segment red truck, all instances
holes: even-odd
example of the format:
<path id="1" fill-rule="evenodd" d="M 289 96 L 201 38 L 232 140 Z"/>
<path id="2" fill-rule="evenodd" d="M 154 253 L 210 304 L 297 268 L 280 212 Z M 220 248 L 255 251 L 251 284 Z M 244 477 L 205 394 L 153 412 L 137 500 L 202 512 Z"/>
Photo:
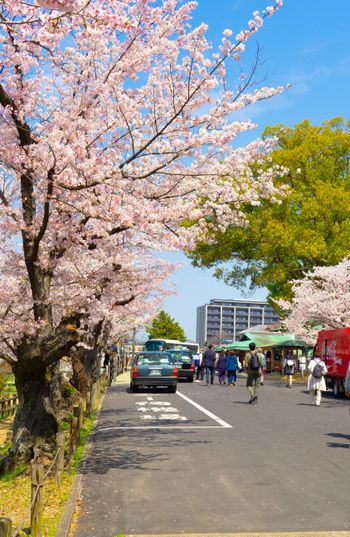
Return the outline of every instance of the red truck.
<path id="1" fill-rule="evenodd" d="M 327 387 L 332 389 L 334 395 L 338 397 L 345 392 L 345 378 L 350 375 L 350 327 L 319 331 L 316 346 L 316 351 L 320 354 L 328 369 L 327 375 L 325 377 Z"/>

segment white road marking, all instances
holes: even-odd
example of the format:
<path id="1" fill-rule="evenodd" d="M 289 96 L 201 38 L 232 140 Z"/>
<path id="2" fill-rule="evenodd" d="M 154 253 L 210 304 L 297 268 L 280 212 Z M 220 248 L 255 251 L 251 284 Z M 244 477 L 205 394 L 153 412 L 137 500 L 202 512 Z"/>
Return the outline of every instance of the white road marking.
<path id="1" fill-rule="evenodd" d="M 100 432 L 113 430 L 162 429 L 213 429 L 232 428 L 232 426 L 205 408 L 178 391 L 177 390 L 177 395 L 218 423 L 218 425 L 186 425 L 176 424 L 172 425 L 152 424 L 141 426 L 112 426 L 99 429 Z M 143 420 L 156 421 L 172 420 L 181 421 L 188 421 L 187 417 L 178 415 L 178 409 L 171 407 L 171 403 L 159 401 L 160 402 L 153 401 L 153 397 L 149 397 L 144 394 L 132 394 L 141 397 L 146 397 L 148 401 L 138 402 L 134 403 L 140 407 L 136 409 L 142 413 L 140 416 Z M 163 394 L 154 394 L 156 396 Z M 152 414 L 149 413 L 152 409 Z M 163 412 L 160 414 L 157 412 Z M 143 413 L 148 412 L 148 414 Z"/>
<path id="2" fill-rule="evenodd" d="M 154 412 L 166 412 L 177 413 L 180 411 L 177 408 L 173 407 L 167 407 L 163 408 L 155 407 L 151 407 L 150 410 L 152 410 Z"/>
<path id="3" fill-rule="evenodd" d="M 144 393 L 133 393 L 129 395 L 132 395 L 130 396 L 137 397 L 145 397 L 148 395 Z M 165 394 L 161 393 L 153 393 L 153 397 L 165 396 L 163 395 Z M 165 392 L 164 393 L 168 393 L 166 392 Z"/>
<path id="4" fill-rule="evenodd" d="M 172 404 L 170 402 L 158 401 L 153 401 L 153 397 L 147 397 L 147 401 L 137 402 L 134 403 L 138 406 L 137 410 L 138 412 L 147 413 L 142 415 L 143 420 L 155 420 L 162 421 L 166 420 L 187 421 L 188 419 L 184 416 L 180 416 L 179 411 L 177 408 L 170 406 Z"/>
<path id="5" fill-rule="evenodd" d="M 187 418 L 183 416 L 181 416 L 177 414 L 162 414 L 159 419 L 162 420 L 175 420 L 175 419 L 179 421 L 187 421 Z"/>
<path id="6" fill-rule="evenodd" d="M 105 431 L 114 431 L 122 429 L 129 431 L 135 429 L 223 429 L 222 425 L 119 425 L 121 426 L 116 425 L 115 427 L 104 427 L 98 430 L 99 433 Z M 142 417 L 145 418 L 144 414 Z M 155 419 L 151 417 L 150 419 Z"/>
<path id="7" fill-rule="evenodd" d="M 208 416 L 213 419 L 218 423 L 224 428 L 232 428 L 232 426 L 220 418 L 197 403 L 178 391 L 177 390 L 176 394 L 188 402 Z"/>

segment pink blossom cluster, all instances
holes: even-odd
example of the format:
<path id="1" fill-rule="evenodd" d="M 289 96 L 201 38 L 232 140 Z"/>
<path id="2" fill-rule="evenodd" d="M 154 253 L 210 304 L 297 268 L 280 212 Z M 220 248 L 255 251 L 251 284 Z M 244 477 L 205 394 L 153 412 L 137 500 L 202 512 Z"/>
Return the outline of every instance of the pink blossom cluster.
<path id="1" fill-rule="evenodd" d="M 238 149 L 237 136 L 256 126 L 251 121 L 236 121 L 234 114 L 245 106 L 281 93 L 286 88 L 234 88 L 227 85 L 225 58 L 244 51 L 244 42 L 261 26 L 262 17 L 255 13 L 255 22 L 231 44 L 231 30 L 225 30 L 221 48 L 213 53 L 206 36 L 207 26 L 190 27 L 195 2 L 180 4 L 175 0 L 92 0 L 84 2 L 69 0 L 41 0 L 41 4 L 16 1 L 10 2 L 0 24 L 0 60 L 3 67 L 0 74 L 0 223 L 3 240 L 0 246 L 0 275 L 3 290 L 0 296 L 0 353 L 15 353 L 16 344 L 22 336 L 53 331 L 73 313 L 78 313 L 89 330 L 99 319 L 112 324 L 114 334 L 141 325 L 161 307 L 161 299 L 170 292 L 165 281 L 174 267 L 161 261 L 154 252 L 193 248 L 213 224 L 222 230 L 245 222 L 241 203 L 259 204 L 262 198 L 277 200 L 281 193 L 274 185 L 274 178 L 286 172 L 278 167 L 252 175 L 252 163 L 262 163 L 275 140 L 259 140 Z"/>
<path id="2" fill-rule="evenodd" d="M 82 6 L 83 0 L 38 0 L 38 5 L 39 5 L 45 8 L 53 9 L 62 11 L 66 12 L 70 12 L 78 9 Z"/>
<path id="3" fill-rule="evenodd" d="M 350 322 L 350 259 L 346 258 L 341 262 L 334 266 L 317 267 L 308 273 L 299 281 L 295 281 L 292 288 L 294 297 L 291 302 L 280 300 L 276 303 L 287 312 L 288 316 L 284 322 L 288 330 L 313 345 L 316 341 L 318 331 L 323 328 L 337 328 L 349 326 Z"/>

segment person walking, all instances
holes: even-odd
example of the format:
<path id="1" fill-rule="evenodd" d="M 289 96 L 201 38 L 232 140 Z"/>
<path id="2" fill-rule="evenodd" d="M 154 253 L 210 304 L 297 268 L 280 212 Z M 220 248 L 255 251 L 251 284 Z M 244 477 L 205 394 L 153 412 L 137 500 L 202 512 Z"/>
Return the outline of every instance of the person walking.
<path id="1" fill-rule="evenodd" d="M 206 368 L 205 369 L 206 375 L 206 382 L 208 386 L 209 384 L 209 379 L 212 386 L 214 383 L 214 371 L 215 367 L 216 355 L 214 351 L 213 350 L 213 345 L 209 344 L 207 349 L 206 350 L 203 355 L 202 363 L 202 367 Z"/>
<path id="2" fill-rule="evenodd" d="M 226 352 L 224 347 L 220 352 L 216 367 L 218 372 L 218 377 L 220 384 L 226 384 Z"/>
<path id="3" fill-rule="evenodd" d="M 236 381 L 237 371 L 239 368 L 239 364 L 238 359 L 234 351 L 228 351 L 227 357 L 226 360 L 226 366 L 228 382 L 228 385 L 232 387 L 235 385 Z"/>
<path id="4" fill-rule="evenodd" d="M 283 366 L 284 373 L 287 377 L 287 382 L 286 386 L 289 388 L 292 388 L 293 376 L 295 372 L 295 362 L 292 354 L 288 352 L 286 355 Z"/>
<path id="5" fill-rule="evenodd" d="M 198 382 L 203 381 L 204 375 L 204 370 L 202 364 L 203 358 L 203 354 L 202 349 L 201 352 L 199 354 L 199 358 L 197 367 L 196 372 L 196 382 Z"/>
<path id="6" fill-rule="evenodd" d="M 108 368 L 108 367 L 110 363 L 110 353 L 108 348 L 107 348 L 104 353 L 104 359 L 103 368 Z"/>
<path id="7" fill-rule="evenodd" d="M 111 386 L 113 382 L 115 376 L 116 370 L 116 357 L 114 352 L 111 352 L 110 357 L 110 363 L 109 380 L 108 385 Z"/>
<path id="8" fill-rule="evenodd" d="M 266 370 L 266 358 L 262 348 L 258 348 L 257 351 L 262 361 L 262 369 L 261 373 L 260 384 L 263 385 L 264 383 L 264 373 Z"/>
<path id="9" fill-rule="evenodd" d="M 315 406 L 320 406 L 322 395 L 322 391 L 326 391 L 326 385 L 325 381 L 324 376 L 327 372 L 327 368 L 321 357 L 318 355 L 314 355 L 308 365 L 308 370 L 310 374 L 308 380 L 308 387 L 312 402 Z"/>
<path id="10" fill-rule="evenodd" d="M 256 346 L 254 342 L 249 343 L 249 352 L 246 353 L 244 360 L 244 365 L 247 372 L 247 378 L 246 387 L 248 388 L 250 395 L 250 400 L 247 402 L 251 404 L 258 402 L 258 392 L 263 366 L 262 360 L 256 350 Z"/>

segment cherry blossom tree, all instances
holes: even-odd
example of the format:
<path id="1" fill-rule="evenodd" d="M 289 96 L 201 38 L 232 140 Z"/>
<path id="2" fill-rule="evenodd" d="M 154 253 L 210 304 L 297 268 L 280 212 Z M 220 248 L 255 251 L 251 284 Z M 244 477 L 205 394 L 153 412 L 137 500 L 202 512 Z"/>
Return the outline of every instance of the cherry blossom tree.
<path id="1" fill-rule="evenodd" d="M 206 24 L 191 29 L 190 20 L 195 2 L 179 3 L 174 0 L 39 0 L 3 0 L 0 4 L 0 122 L 0 223 L 3 239 L 0 249 L 0 276 L 3 289 L 0 298 L 0 356 L 13 366 L 20 402 L 14 429 L 14 453 L 27 459 L 35 444 L 51 437 L 58 425 L 51 397 L 54 364 L 102 323 L 110 323 L 114 331 L 151 313 L 162 292 L 161 283 L 170 269 L 154 259 L 152 252 L 167 249 L 191 249 L 212 220 L 224 230 L 228 224 L 242 224 L 241 202 L 258 204 L 261 197 L 273 199 L 278 194 L 272 182 L 275 174 L 285 173 L 281 167 L 253 176 L 251 162 L 259 162 L 272 146 L 275 140 L 259 140 L 237 149 L 236 137 L 255 126 L 251 121 L 235 121 L 234 113 L 251 104 L 281 93 L 285 88 L 252 87 L 254 71 L 236 86 L 230 83 L 246 42 L 283 3 L 279 0 L 260 14 L 257 10 L 246 28 L 232 38 L 232 30 L 225 30 L 219 49 L 214 51 L 205 36 Z"/>
<path id="2" fill-rule="evenodd" d="M 349 327 L 350 319 L 350 259 L 346 258 L 336 266 L 317 267 L 306 275 L 301 281 L 295 281 L 292 288 L 294 297 L 291 302 L 280 300 L 275 302 L 289 314 L 283 323 L 291 333 L 295 333 L 308 343 L 315 344 L 317 338 L 317 334 L 320 329 Z"/>

